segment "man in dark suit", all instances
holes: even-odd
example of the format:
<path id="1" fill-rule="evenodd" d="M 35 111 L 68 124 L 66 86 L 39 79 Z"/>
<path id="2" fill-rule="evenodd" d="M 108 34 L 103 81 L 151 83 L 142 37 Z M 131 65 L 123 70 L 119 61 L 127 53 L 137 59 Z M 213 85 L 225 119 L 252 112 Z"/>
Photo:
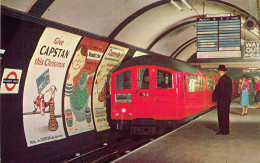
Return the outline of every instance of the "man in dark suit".
<path id="1" fill-rule="evenodd" d="M 220 131 L 215 134 L 219 135 L 228 135 L 229 133 L 229 119 L 230 107 L 232 91 L 232 82 L 231 78 L 227 75 L 226 74 L 227 69 L 226 69 L 225 65 L 219 65 L 218 72 L 221 77 L 220 77 L 212 96 L 212 100 L 213 102 L 217 101 L 217 109 L 218 115 L 219 129 Z"/>

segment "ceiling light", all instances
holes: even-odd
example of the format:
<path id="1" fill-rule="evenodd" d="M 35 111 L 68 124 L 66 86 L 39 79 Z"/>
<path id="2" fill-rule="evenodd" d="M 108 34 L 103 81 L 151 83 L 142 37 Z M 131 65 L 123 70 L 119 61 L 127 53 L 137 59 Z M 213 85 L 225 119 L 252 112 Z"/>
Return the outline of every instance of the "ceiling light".
<path id="1" fill-rule="evenodd" d="M 181 11 L 183 10 L 177 3 L 172 0 L 171 0 L 171 4 L 172 4 L 176 7 Z"/>
<path id="2" fill-rule="evenodd" d="M 187 0 L 181 0 L 191 11 L 192 9 L 192 7 L 185 1 Z"/>

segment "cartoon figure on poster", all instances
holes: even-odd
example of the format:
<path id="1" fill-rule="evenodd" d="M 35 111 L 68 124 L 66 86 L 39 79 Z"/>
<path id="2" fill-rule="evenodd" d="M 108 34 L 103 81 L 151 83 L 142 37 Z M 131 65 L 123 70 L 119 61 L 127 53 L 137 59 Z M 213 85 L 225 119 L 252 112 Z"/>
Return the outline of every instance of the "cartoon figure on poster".
<path id="1" fill-rule="evenodd" d="M 85 67 L 86 67 L 86 62 L 88 53 L 88 49 L 86 45 L 84 44 L 80 44 L 72 61 L 67 77 L 65 89 L 65 101 L 64 99 L 65 105 L 65 118 L 67 127 L 69 132 L 73 132 L 78 133 L 82 132 L 85 130 L 93 130 L 94 128 L 92 120 L 92 116 L 90 107 L 90 101 L 91 89 L 89 86 L 89 82 L 93 77 L 93 75 L 89 75 Z M 84 124 L 86 125 L 87 123 L 87 129 L 82 129 L 84 128 Z M 88 122 L 83 124 L 82 125 L 83 122 Z"/>
<path id="2" fill-rule="evenodd" d="M 55 107 L 54 98 L 57 91 L 57 90 L 56 86 L 52 85 L 44 92 L 46 93 L 42 93 L 48 85 L 50 83 L 49 70 L 48 68 L 44 73 L 39 76 L 36 80 L 37 85 L 38 89 L 38 95 L 33 102 L 34 104 L 34 108 L 33 113 L 37 113 L 37 111 L 38 109 L 40 113 L 43 117 L 44 116 L 47 109 L 50 114 L 50 118 L 48 126 L 48 129 L 51 131 L 56 131 L 58 128 L 58 123 L 55 117 L 55 112 L 54 114 Z"/>
<path id="3" fill-rule="evenodd" d="M 57 90 L 56 86 L 52 85 L 51 86 L 43 95 L 40 91 L 39 94 L 34 102 L 34 113 L 39 109 L 42 116 L 44 116 L 46 108 L 47 110 L 47 107 L 50 113 L 50 118 L 48 126 L 48 129 L 51 131 L 56 131 L 58 128 L 58 123 L 55 117 L 55 112 L 54 114 L 55 107 L 54 100 L 55 94 Z"/>

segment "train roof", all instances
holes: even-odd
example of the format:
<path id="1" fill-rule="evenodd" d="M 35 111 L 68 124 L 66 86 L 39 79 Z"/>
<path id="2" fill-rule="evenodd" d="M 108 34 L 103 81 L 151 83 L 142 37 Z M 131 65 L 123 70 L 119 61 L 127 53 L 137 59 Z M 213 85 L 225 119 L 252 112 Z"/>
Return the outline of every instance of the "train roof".
<path id="1" fill-rule="evenodd" d="M 186 63 L 169 58 L 170 57 L 155 55 L 145 55 L 147 56 L 142 56 L 134 58 L 131 59 L 126 61 L 116 68 L 115 71 L 117 71 L 128 67 L 142 65 L 151 65 L 156 66 L 169 68 L 176 71 L 185 72 L 191 73 L 200 74 L 198 70 L 190 65 Z"/>
<path id="2" fill-rule="evenodd" d="M 209 70 L 204 68 L 202 68 L 199 66 L 193 66 L 203 72 L 204 75 L 209 76 L 213 76 Z"/>
<path id="3" fill-rule="evenodd" d="M 220 76 L 217 71 L 211 70 L 211 71 L 216 77 L 220 77 Z"/>

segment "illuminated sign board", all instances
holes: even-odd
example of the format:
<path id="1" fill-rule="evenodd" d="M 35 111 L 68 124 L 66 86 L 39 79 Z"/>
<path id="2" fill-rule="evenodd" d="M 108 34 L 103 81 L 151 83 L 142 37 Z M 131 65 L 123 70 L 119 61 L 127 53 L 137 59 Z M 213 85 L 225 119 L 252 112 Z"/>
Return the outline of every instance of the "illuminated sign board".
<path id="1" fill-rule="evenodd" d="M 241 20 L 240 16 L 231 16 L 229 17 L 220 17 L 202 18 L 198 18 L 197 21 L 197 57 L 200 58 L 224 58 L 241 57 Z"/>
<path id="2" fill-rule="evenodd" d="M 244 55 L 245 59 L 260 59 L 260 41 L 245 41 L 244 46 Z"/>

